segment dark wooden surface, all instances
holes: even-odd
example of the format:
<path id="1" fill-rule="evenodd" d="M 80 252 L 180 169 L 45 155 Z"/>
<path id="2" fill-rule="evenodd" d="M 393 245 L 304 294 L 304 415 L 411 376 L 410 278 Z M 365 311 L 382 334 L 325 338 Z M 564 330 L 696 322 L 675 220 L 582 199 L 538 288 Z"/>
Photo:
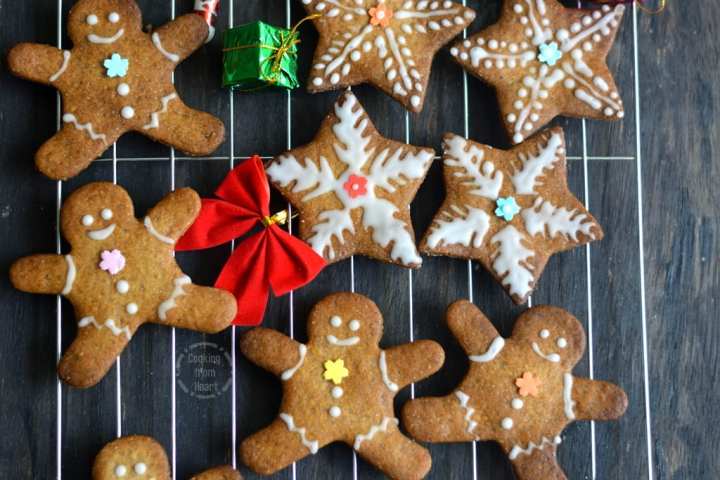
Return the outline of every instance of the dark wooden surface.
<path id="1" fill-rule="evenodd" d="M 622 384 L 631 399 L 628 412 L 620 422 L 595 425 L 597 479 L 648 479 L 648 449 L 652 455 L 651 467 L 656 479 L 719 479 L 717 415 L 719 289 L 718 170 L 719 130 L 716 122 L 720 108 L 717 31 L 720 7 L 716 2 L 671 2 L 662 16 L 637 15 L 638 78 L 634 69 L 633 14 L 627 14 L 609 61 L 628 109 L 625 121 L 609 124 L 588 121 L 585 137 L 579 120 L 559 120 L 569 140 L 571 189 L 583 200 L 586 175 L 591 209 L 606 229 L 604 241 L 552 258 L 532 302 L 556 304 L 574 313 L 586 326 L 592 317 L 594 376 Z M 33 152 L 57 127 L 57 97 L 54 91 L 13 78 L 4 69 L 0 75 L 0 313 L 4 327 L 0 340 L 0 479 L 56 478 L 58 464 L 65 479 L 87 479 L 94 454 L 117 434 L 117 373 L 115 369 L 96 387 L 83 392 L 62 386 L 58 397 L 55 369 L 57 342 L 57 299 L 14 292 L 7 279 L 7 267 L 19 255 L 56 251 L 56 185 L 33 170 Z M 470 295 L 467 262 L 440 258 L 427 259 L 422 269 L 409 276 L 408 271 L 359 258 L 354 263 L 355 289 L 376 301 L 385 315 L 385 346 L 409 341 L 411 310 L 414 338 L 435 338 L 447 350 L 447 363 L 437 375 L 415 386 L 416 395 L 444 394 L 453 388 L 465 373 L 466 359 L 442 322 L 447 304 Z M 234 95 L 233 141 L 223 145 L 212 160 L 175 159 L 175 182 L 209 195 L 229 168 L 229 156 L 273 155 L 286 149 L 288 121 L 292 121 L 292 144 L 308 142 L 336 97 L 332 94 L 309 95 L 301 90 L 292 93 L 290 118 L 284 92 Z M 151 434 L 172 452 L 172 337 L 169 329 L 146 325 L 121 357 L 119 421 L 123 433 Z M 210 465 L 232 462 L 232 390 L 203 401 L 176 387 L 176 476 L 181 479 Z M 443 131 L 463 132 L 463 73 L 444 50 L 436 57 L 425 111 L 409 120 L 410 142 L 438 149 Z M 138 136 L 126 136 L 117 144 L 117 181 L 130 192 L 141 214 L 172 188 L 170 150 Z M 231 128 L 230 94 L 220 89 L 220 45 L 217 39 L 181 65 L 176 76 L 179 92 L 193 106 L 216 113 Z M 236 355 L 237 441 L 272 421 L 279 405 L 279 382 Z M 20 40 L 57 44 L 57 1 L 0 1 L 0 47 L 5 51 Z M 328 293 L 352 288 L 349 261 L 328 268 L 314 283 L 289 297 L 271 300 L 265 324 L 288 333 L 292 311 L 295 336 L 305 340 L 305 317 L 312 305 Z M 470 138 L 504 147 L 491 91 L 477 80 L 468 79 Z M 472 297 L 507 336 L 519 311 L 485 272 L 472 264 Z M 592 478 L 591 425 L 583 422 L 567 428 L 558 454 L 570 479 Z M 345 446 L 331 446 L 296 465 L 296 478 L 352 478 L 353 454 Z M 405 110 L 373 88 L 354 89 L 382 133 L 400 140 L 405 138 Z M 434 464 L 430 479 L 473 479 L 472 444 L 431 446 Z M 422 233 L 443 198 L 440 162 L 435 163 L 413 206 L 415 228 Z M 284 26 L 287 8 L 282 0 L 235 0 L 234 24 L 260 19 Z M 228 245 L 210 251 L 179 255 L 180 263 L 197 282 L 210 284 L 230 251 Z M 477 476 L 481 479 L 513 478 L 508 463 L 493 444 L 477 444 Z M 112 150 L 84 173 L 61 186 L 62 197 L 89 181 L 113 179 Z M 206 340 L 229 352 L 233 331 L 210 336 L 177 330 L 175 355 L 178 360 L 189 347 Z M 171 0 L 142 0 L 145 24 L 161 25 L 171 17 Z M 491 23 L 497 18 L 499 0 L 473 0 L 468 3 L 480 13 L 471 32 Z M 70 307 L 62 303 L 62 348 L 68 346 L 76 327 Z M 302 76 L 306 71 L 317 36 L 308 26 L 303 31 Z M 231 364 L 221 363 L 214 371 L 221 386 L 231 379 Z M 358 459 L 359 478 L 380 478 L 374 469 Z M 224 1 L 219 30 L 228 25 L 229 3 Z M 586 377 L 590 371 L 587 354 L 575 372 Z M 192 9 L 193 0 L 177 0 L 177 13 Z M 644 260 L 646 314 L 643 318 L 641 269 Z M 302 17 L 299 1 L 292 3 L 292 20 Z M 646 399 L 650 408 L 652 437 L 648 438 Z M 409 397 L 409 388 L 398 396 L 398 406 Z M 62 5 L 63 21 L 72 2 L 64 1 Z M 643 345 L 643 321 L 647 326 L 647 350 Z M 635 104 L 638 92 L 641 111 L 637 122 Z M 642 184 L 642 221 L 637 197 Z M 290 468 L 276 478 L 293 478 Z M 636 147 L 639 125 L 641 148 Z"/>

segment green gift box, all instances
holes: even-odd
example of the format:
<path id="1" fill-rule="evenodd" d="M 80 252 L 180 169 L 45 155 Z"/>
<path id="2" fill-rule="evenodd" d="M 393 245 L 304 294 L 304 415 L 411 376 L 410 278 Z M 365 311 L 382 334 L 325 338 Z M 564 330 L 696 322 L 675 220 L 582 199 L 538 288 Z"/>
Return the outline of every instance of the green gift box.
<path id="1" fill-rule="evenodd" d="M 258 21 L 226 30 L 224 37 L 223 60 L 223 86 L 246 91 L 256 90 L 270 86 L 292 89 L 297 88 L 299 84 L 297 78 L 297 51 L 298 31 L 280 28 Z"/>

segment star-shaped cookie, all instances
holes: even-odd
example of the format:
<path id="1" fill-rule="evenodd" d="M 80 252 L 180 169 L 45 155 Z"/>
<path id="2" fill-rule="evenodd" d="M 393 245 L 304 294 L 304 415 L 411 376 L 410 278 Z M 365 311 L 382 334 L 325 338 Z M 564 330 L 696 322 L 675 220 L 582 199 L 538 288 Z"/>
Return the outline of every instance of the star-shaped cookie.
<path id="1" fill-rule="evenodd" d="M 320 34 L 308 83 L 309 92 L 318 92 L 332 90 L 367 82 L 376 86 L 414 112 L 422 111 L 433 58 L 438 50 L 470 24 L 475 19 L 475 11 L 448 0 L 303 0 L 307 13 L 320 16 L 313 21 Z"/>
<path id="2" fill-rule="evenodd" d="M 624 117 L 623 104 L 606 63 L 606 57 L 614 41 L 625 7 L 621 5 L 592 10 L 566 8 L 556 0 L 504 0 L 500 20 L 496 24 L 452 46 L 451 53 L 459 63 L 471 73 L 495 88 L 504 125 L 513 143 L 519 143 L 559 115 L 613 120 Z"/>
<path id="3" fill-rule="evenodd" d="M 191 225 L 199 213 L 201 201 L 192 189 L 180 189 L 170 194 L 148 212 L 143 221 L 135 219 L 132 201 L 125 190 L 111 183 L 97 182 L 79 188 L 65 201 L 61 213 L 61 228 L 72 249 L 68 255 L 34 255 L 20 259 L 11 266 L 10 279 L 16 289 L 31 293 L 63 295 L 73 304 L 78 321 L 77 336 L 58 364 L 58 374 L 66 383 L 79 388 L 91 387 L 102 379 L 142 324 L 148 322 L 194 330 L 207 333 L 215 333 L 229 326 L 236 313 L 236 302 L 232 294 L 223 290 L 195 285 L 178 267 L 173 254 L 174 244 Z"/>
<path id="4" fill-rule="evenodd" d="M 280 415 L 272 424 L 243 441 L 240 448 L 241 461 L 257 473 L 270 475 L 336 441 L 349 445 L 362 457 L 395 480 L 415 480 L 423 478 L 431 468 L 431 459 L 428 451 L 400 432 L 392 401 L 400 389 L 437 371 L 444 361 L 444 352 L 437 343 L 427 340 L 397 346 L 384 350 L 379 347 L 383 329 L 383 317 L 376 305 L 366 297 L 352 293 L 337 293 L 324 298 L 311 311 L 308 323 L 309 343 L 302 344 L 274 330 L 259 328 L 250 331 L 242 337 L 240 346 L 242 353 L 251 361 L 279 377 L 283 383 L 283 397 Z M 336 370 L 340 363 L 344 371 L 339 375 L 325 375 L 330 370 Z"/>
<path id="5" fill-rule="evenodd" d="M 447 314 L 448 326 L 469 357 L 470 365 L 467 375 L 457 389 L 449 396 L 412 400 L 405 405 L 402 412 L 403 425 L 413 437 L 427 442 L 462 442 L 478 440 L 492 440 L 498 443 L 510 459 L 520 480 L 562 480 L 566 478 L 556 459 L 556 448 L 561 442 L 561 433 L 570 422 L 581 420 L 610 420 L 622 417 L 627 407 L 627 398 L 622 389 L 610 383 L 572 376 L 571 371 L 583 354 L 585 347 L 585 334 L 579 322 L 567 312 L 556 307 L 540 306 L 527 310 L 518 319 L 511 338 L 503 339 L 479 309 L 468 301 L 459 301 L 449 307 Z"/>
<path id="6" fill-rule="evenodd" d="M 422 253 L 478 260 L 504 287 L 516 303 L 524 303 L 532 292 L 550 256 L 603 237 L 601 226 L 568 189 L 564 135 L 559 127 L 541 133 L 507 151 L 476 143 L 454 134 L 447 134 L 444 139 L 444 172 L 447 196 L 422 241 L 421 248 Z"/>
<path id="7" fill-rule="evenodd" d="M 134 0 L 80 0 L 71 9 L 68 20 L 68 32 L 74 46 L 71 50 L 62 50 L 46 45 L 23 43 L 13 48 L 8 55 L 8 69 L 17 76 L 57 88 L 63 99 L 63 128 L 39 149 L 35 158 L 38 169 L 52 179 L 66 179 L 77 175 L 127 131 L 134 131 L 193 155 L 208 155 L 224 141 L 224 125 L 217 117 L 190 108 L 181 101 L 172 83 L 172 74 L 178 64 L 203 44 L 208 36 L 208 24 L 197 14 L 183 15 L 150 33 L 143 32 L 141 13 Z"/>
<path id="8" fill-rule="evenodd" d="M 355 254 L 362 254 L 381 260 L 408 267 L 419 267 L 422 262 L 416 248 L 410 214 L 410 205 L 432 162 L 434 151 L 386 139 L 379 134 L 355 96 L 349 91 L 341 95 L 334 107 L 334 112 L 327 116 L 313 142 L 276 157 L 267 167 L 267 174 L 273 184 L 300 212 L 300 236 L 331 264 Z"/>

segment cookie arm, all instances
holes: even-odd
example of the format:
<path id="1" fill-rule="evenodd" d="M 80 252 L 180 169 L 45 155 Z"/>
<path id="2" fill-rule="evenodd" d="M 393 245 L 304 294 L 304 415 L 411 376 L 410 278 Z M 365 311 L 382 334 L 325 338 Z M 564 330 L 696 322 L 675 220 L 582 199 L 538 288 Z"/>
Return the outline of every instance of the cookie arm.
<path id="1" fill-rule="evenodd" d="M 9 53 L 7 58 L 8 68 L 12 73 L 19 77 L 32 81 L 44 84 L 49 85 L 60 76 L 64 65 L 66 66 L 66 56 L 69 61 L 69 53 L 52 46 L 46 45 L 26 43 L 21 43 L 12 48 Z"/>
<path id="2" fill-rule="evenodd" d="M 628 404 L 628 400 L 624 391 L 619 387 L 611 383 L 583 378 L 574 378 L 572 393 L 572 398 L 576 420 L 612 420 L 621 417 L 624 413 Z"/>
<path id="3" fill-rule="evenodd" d="M 24 292 L 42 294 L 55 294 L 68 293 L 72 285 L 73 276 L 69 274 L 73 268 L 65 256 L 48 254 L 30 256 L 19 259 L 10 267 L 10 280 L 15 288 Z"/>
<path id="4" fill-rule="evenodd" d="M 447 310 L 447 320 L 448 326 L 463 348 L 466 353 L 471 356 L 480 356 L 488 354 L 494 345 L 505 344 L 502 340 L 495 340 L 501 338 L 499 334 L 492 324 L 478 308 L 470 302 L 465 300 L 454 302 Z"/>
<path id="5" fill-rule="evenodd" d="M 208 36 L 209 28 L 206 22 L 198 14 L 185 14 L 173 20 L 154 31 L 151 37 L 154 45 L 163 55 L 167 59 L 175 63 L 181 62 L 196 50 L 204 43 Z"/>
<path id="6" fill-rule="evenodd" d="M 389 385 L 395 385 L 399 390 L 409 384 L 423 379 L 438 371 L 442 367 L 444 360 L 444 351 L 438 343 L 428 340 L 421 340 L 416 342 L 397 346 L 384 351 L 385 361 L 385 366 L 382 365 L 383 359 L 381 354 L 380 363 L 381 373 Z"/>
<path id="7" fill-rule="evenodd" d="M 182 295 L 172 295 L 158 306 L 157 317 L 152 319 L 153 322 L 210 334 L 219 332 L 229 327 L 237 312 L 237 303 L 233 295 L 227 291 L 216 288 L 198 286 L 193 284 L 182 285 L 182 280 L 188 277 L 181 277 L 175 280 L 175 285 L 182 289 Z M 176 289 L 175 293 L 181 291 Z"/>
<path id="8" fill-rule="evenodd" d="M 266 370 L 278 376 L 290 371 L 295 367 L 300 366 L 304 358 L 305 346 L 274 330 L 263 328 L 256 328 L 244 334 L 240 342 L 241 352 L 251 361 Z"/>
<path id="9" fill-rule="evenodd" d="M 183 235 L 192 224 L 200 212 L 201 202 L 197 193 L 193 190 L 189 188 L 183 188 L 173 192 L 168 195 L 149 211 L 146 217 L 145 222 L 146 229 L 154 236 L 165 243 L 175 242 Z"/>

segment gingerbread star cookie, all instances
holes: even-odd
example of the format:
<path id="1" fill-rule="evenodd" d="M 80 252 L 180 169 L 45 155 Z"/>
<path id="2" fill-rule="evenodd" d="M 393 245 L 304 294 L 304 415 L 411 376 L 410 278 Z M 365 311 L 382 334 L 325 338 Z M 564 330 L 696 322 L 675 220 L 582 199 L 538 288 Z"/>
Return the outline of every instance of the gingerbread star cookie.
<path id="1" fill-rule="evenodd" d="M 267 167 L 267 173 L 273 185 L 300 211 L 300 236 L 329 263 L 336 262 L 355 254 L 362 254 L 381 260 L 407 267 L 419 267 L 422 261 L 416 249 L 409 207 L 432 162 L 434 151 L 386 139 L 379 134 L 355 96 L 349 91 L 341 96 L 334 107 L 334 112 L 327 116 L 313 142 L 290 151 L 274 159 Z"/>
<path id="2" fill-rule="evenodd" d="M 283 399 L 279 416 L 271 425 L 245 440 L 239 449 L 243 463 L 259 474 L 270 475 L 335 441 L 343 442 L 352 447 L 363 458 L 394 479 L 421 479 L 431 468 L 431 459 L 427 450 L 400 433 L 393 409 L 393 399 L 400 389 L 437 371 L 444 361 L 444 352 L 438 344 L 426 340 L 382 350 L 378 344 L 382 335 L 383 319 L 376 305 L 366 297 L 351 293 L 338 293 L 325 298 L 312 309 L 308 325 L 309 343 L 301 344 L 273 330 L 258 328 L 247 333 L 241 340 L 241 350 L 251 361 L 280 377 L 283 383 Z"/>
<path id="3" fill-rule="evenodd" d="M 319 16 L 313 20 L 320 34 L 308 85 L 309 92 L 328 91 L 367 82 L 376 86 L 414 112 L 421 112 L 426 93 L 433 57 L 440 48 L 467 27 L 475 19 L 475 11 L 448 0 L 303 0 L 307 13 Z"/>
<path id="4" fill-rule="evenodd" d="M 624 117 L 623 104 L 606 63 L 607 54 L 612 46 L 625 9 L 624 5 L 606 6 L 596 10 L 566 8 L 556 0 L 504 0 L 500 20 L 494 25 L 453 46 L 451 53 L 459 63 L 471 73 L 495 88 L 505 128 L 514 143 L 519 143 L 559 115 L 612 120 Z"/>
<path id="5" fill-rule="evenodd" d="M 446 397 L 424 398 L 409 401 L 402 410 L 403 424 L 411 435 L 419 440 L 433 442 L 461 442 L 479 440 L 492 440 L 498 443 L 508 456 L 520 480 L 560 480 L 566 478 L 556 459 L 556 448 L 561 442 L 561 433 L 568 424 L 577 420 L 608 420 L 620 418 L 627 408 L 627 398 L 623 390 L 611 383 L 575 377 L 570 373 L 585 350 L 585 335 L 581 325 L 572 315 L 562 309 L 546 306 L 535 307 L 524 312 L 518 319 L 511 338 L 503 339 L 481 311 L 470 302 L 459 301 L 449 307 L 447 314 L 448 326 L 469 357 L 470 367 L 466 377 L 455 391 Z"/>
<path id="6" fill-rule="evenodd" d="M 208 155 L 224 141 L 224 126 L 220 120 L 206 113 L 191 109 L 181 101 L 172 83 L 172 74 L 177 65 L 203 44 L 208 35 L 208 24 L 197 14 L 183 15 L 150 33 L 142 32 L 141 12 L 133 0 L 80 0 L 71 9 L 68 20 L 68 31 L 74 46 L 71 50 L 62 50 L 46 45 L 23 43 L 13 48 L 8 55 L 9 70 L 17 76 L 57 88 L 63 99 L 63 128 L 40 148 L 35 157 L 38 169 L 52 179 L 65 179 L 75 176 L 97 158 L 125 132 L 135 131 L 192 155 Z"/>
<path id="7" fill-rule="evenodd" d="M 601 227 L 568 188 L 564 136 L 561 128 L 554 128 L 537 135 L 508 151 L 501 150 L 476 143 L 453 134 L 447 134 L 444 139 L 444 172 L 447 196 L 421 243 L 421 252 L 432 255 L 441 255 L 478 260 L 499 281 L 517 304 L 524 303 L 532 292 L 550 256 L 603 237 Z"/>
<path id="8" fill-rule="evenodd" d="M 120 438 L 109 443 L 98 454 L 93 465 L 92 474 L 93 480 L 171 480 L 170 467 L 166 453 L 162 446 L 151 437 L 134 435 Z M 242 480 L 242 476 L 230 466 L 217 467 L 194 476 L 189 480 Z"/>
<path id="9" fill-rule="evenodd" d="M 77 336 L 58 364 L 58 375 L 70 385 L 81 388 L 93 386 L 100 381 L 143 323 L 150 322 L 208 333 L 215 333 L 229 326 L 236 313 L 236 302 L 231 293 L 219 289 L 197 286 L 180 270 L 173 256 L 174 243 L 190 226 L 200 211 L 200 199 L 192 189 L 182 189 L 171 193 L 152 209 L 142 221 L 135 220 L 132 202 L 125 189 L 110 183 L 97 182 L 81 187 L 68 197 L 61 210 L 61 229 L 72 247 L 68 255 L 35 255 L 16 260 L 10 271 L 10 278 L 15 288 L 30 293 L 61 294 L 73 304 L 78 321 Z"/>

